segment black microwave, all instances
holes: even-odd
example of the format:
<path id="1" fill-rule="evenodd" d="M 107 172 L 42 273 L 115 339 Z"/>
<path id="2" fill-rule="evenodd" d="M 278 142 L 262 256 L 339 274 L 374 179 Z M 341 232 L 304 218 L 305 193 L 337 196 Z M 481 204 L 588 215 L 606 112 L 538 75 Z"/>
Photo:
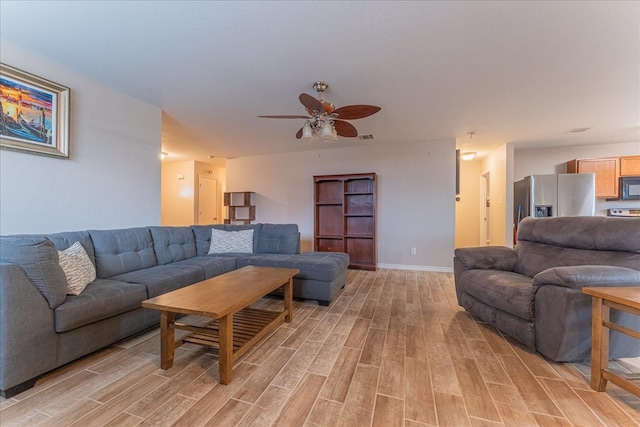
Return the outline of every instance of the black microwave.
<path id="1" fill-rule="evenodd" d="M 621 199 L 626 200 L 640 200 L 640 176 L 636 177 L 620 177 L 620 189 Z"/>

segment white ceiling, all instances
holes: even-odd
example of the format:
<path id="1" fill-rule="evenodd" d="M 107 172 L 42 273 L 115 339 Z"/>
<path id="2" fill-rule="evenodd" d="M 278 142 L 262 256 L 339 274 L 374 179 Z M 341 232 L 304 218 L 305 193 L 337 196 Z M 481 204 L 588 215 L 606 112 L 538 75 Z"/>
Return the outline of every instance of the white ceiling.
<path id="1" fill-rule="evenodd" d="M 373 142 L 340 137 L 339 145 L 362 145 L 456 138 L 463 151 L 485 152 L 510 141 L 520 148 L 640 141 L 640 2 L 437 1 L 323 1 L 305 2 L 122 1 L 0 1 L 0 36 L 3 40 L 41 56 L 114 89 L 163 109 L 163 149 L 174 159 L 209 161 L 208 156 L 230 157 L 323 148 L 294 139 L 304 120 L 280 120 L 256 118 L 264 114 L 305 114 L 297 96 L 302 92 L 316 95 L 310 84 L 321 79 L 330 85 L 324 96 L 338 107 L 351 104 L 371 104 L 383 107 L 379 114 L 352 122 L 361 134 L 374 134 Z M 584 133 L 566 134 L 571 128 L 592 128 Z M 477 132 L 470 140 L 467 131 Z"/>

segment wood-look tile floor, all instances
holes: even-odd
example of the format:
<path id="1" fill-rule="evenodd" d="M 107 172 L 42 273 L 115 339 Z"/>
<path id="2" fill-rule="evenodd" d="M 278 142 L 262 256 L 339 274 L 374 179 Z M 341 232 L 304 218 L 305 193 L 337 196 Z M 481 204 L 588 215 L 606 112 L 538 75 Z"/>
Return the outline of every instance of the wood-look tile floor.
<path id="1" fill-rule="evenodd" d="M 318 306 L 315 302 L 295 302 L 294 321 L 282 326 L 236 363 L 233 382 L 225 386 L 218 383 L 216 351 L 188 343 L 177 349 L 173 367 L 166 371 L 159 369 L 159 329 L 155 329 L 85 357 L 40 379 L 35 387 L 10 399 L 0 400 L 0 426 L 257 426 L 409 426 L 640 426 L 640 399 L 609 383 L 605 393 L 592 391 L 584 375 L 571 364 L 555 364 L 527 351 L 492 328 L 474 320 L 456 304 L 452 274 L 379 269 L 375 272 L 349 270 L 348 283 L 329 307 Z M 280 307 L 283 300 L 265 297 L 258 305 Z"/>

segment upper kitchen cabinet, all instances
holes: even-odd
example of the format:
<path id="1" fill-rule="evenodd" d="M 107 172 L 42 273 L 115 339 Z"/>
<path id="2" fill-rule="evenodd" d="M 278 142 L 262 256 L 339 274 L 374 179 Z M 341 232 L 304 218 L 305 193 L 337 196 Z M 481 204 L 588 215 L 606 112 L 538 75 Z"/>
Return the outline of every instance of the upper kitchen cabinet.
<path id="1" fill-rule="evenodd" d="M 596 198 L 619 198 L 620 158 L 600 158 L 598 159 L 577 159 L 567 162 L 567 173 L 595 173 L 596 189 L 595 194 Z"/>
<path id="2" fill-rule="evenodd" d="M 620 176 L 640 176 L 640 156 L 625 156 L 620 158 Z"/>

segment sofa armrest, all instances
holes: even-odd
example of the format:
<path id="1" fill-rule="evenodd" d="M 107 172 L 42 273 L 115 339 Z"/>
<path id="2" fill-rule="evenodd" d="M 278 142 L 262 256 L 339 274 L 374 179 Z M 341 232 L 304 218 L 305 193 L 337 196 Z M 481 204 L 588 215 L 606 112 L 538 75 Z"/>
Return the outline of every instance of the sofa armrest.
<path id="1" fill-rule="evenodd" d="M 483 246 L 485 247 L 461 248 L 455 249 L 455 258 L 459 259 L 465 270 L 478 269 L 488 269 L 508 271 L 513 271 L 515 267 L 517 259 L 517 254 L 513 249 L 502 246 Z"/>
<path id="2" fill-rule="evenodd" d="M 54 328 L 54 313 L 45 298 L 29 279 L 23 269 L 18 264 L 0 262 L 0 388 L 3 392 L 28 381 L 56 367 L 57 337 Z"/>
<path id="3" fill-rule="evenodd" d="M 640 286 L 640 271 L 623 267 L 603 265 L 581 265 L 577 266 L 566 266 L 549 268 L 537 274 L 533 279 L 533 283 L 534 291 L 541 286 L 546 285 L 552 285 L 565 287 L 573 289 L 580 289 L 586 286 Z"/>

